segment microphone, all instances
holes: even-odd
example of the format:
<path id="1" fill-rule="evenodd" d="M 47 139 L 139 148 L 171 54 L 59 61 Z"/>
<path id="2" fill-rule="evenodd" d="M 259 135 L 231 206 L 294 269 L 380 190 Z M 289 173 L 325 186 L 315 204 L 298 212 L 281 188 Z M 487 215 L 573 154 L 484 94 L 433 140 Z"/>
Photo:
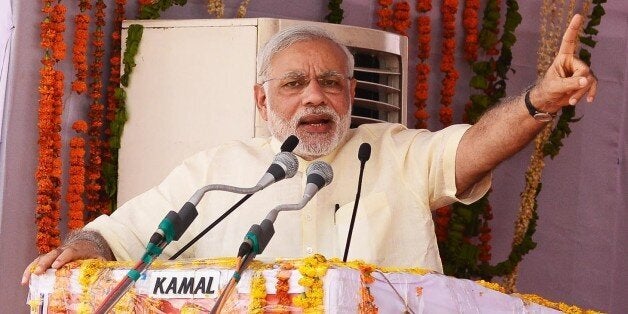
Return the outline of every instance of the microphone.
<path id="1" fill-rule="evenodd" d="M 280 148 L 280 151 L 285 152 L 291 152 L 295 149 L 299 142 L 299 139 L 294 135 L 290 135 L 282 144 Z"/>
<path id="2" fill-rule="evenodd" d="M 371 151 L 371 145 L 367 143 L 362 143 L 359 148 L 358 154 L 358 158 L 361 162 L 363 164 L 370 159 Z"/>
<path id="3" fill-rule="evenodd" d="M 104 314 L 113 307 L 129 288 L 162 252 L 165 247 L 173 240 L 178 240 L 191 224 L 198 214 L 196 207 L 206 192 L 213 190 L 218 190 L 242 194 L 247 194 L 211 225 L 203 231 L 169 259 L 173 260 L 186 250 L 245 201 L 254 193 L 263 189 L 273 183 L 286 178 L 291 178 L 296 174 L 298 167 L 298 159 L 290 152 L 298 145 L 298 138 L 292 134 L 281 146 L 282 151 L 274 157 L 273 162 L 260 181 L 252 188 L 241 188 L 219 184 L 208 185 L 196 191 L 188 201 L 184 204 L 179 212 L 170 211 L 160 223 L 157 229 L 151 237 L 144 254 L 138 262 L 106 297 L 94 313 Z"/>
<path id="4" fill-rule="evenodd" d="M 258 189 L 257 191 L 261 190 L 265 188 L 273 183 L 277 182 L 285 178 L 289 178 L 293 177 L 296 173 L 298 169 L 298 161 L 295 155 L 290 152 L 282 151 L 276 155 L 272 163 L 269 167 L 266 172 L 259 181 L 254 188 Z M 248 193 L 241 193 L 244 194 L 250 194 Z"/>
<path id="5" fill-rule="evenodd" d="M 360 169 L 359 173 L 358 186 L 355 200 L 349 229 L 346 244 L 343 258 L 343 262 L 346 262 L 350 245 L 353 229 L 355 222 L 359 200 L 360 200 L 361 188 L 365 164 L 370 158 L 371 152 L 371 148 L 370 144 L 366 143 L 362 143 L 359 148 L 358 154 L 358 158 L 360 161 Z"/>
<path id="6" fill-rule="evenodd" d="M 295 155 L 291 152 L 297 145 L 299 141 L 295 135 L 290 135 L 281 146 L 281 152 L 276 155 L 272 163 L 259 181 L 254 187 L 242 189 L 223 185 L 209 185 L 202 188 L 197 191 L 184 206 L 190 204 L 196 208 L 201 199 L 206 192 L 217 189 L 221 189 L 240 194 L 247 194 L 206 228 L 198 234 L 189 242 L 185 245 L 177 252 L 168 259 L 173 261 L 178 257 L 242 204 L 256 192 L 263 189 L 272 184 L 286 178 L 292 178 L 296 173 L 298 169 L 298 160 Z"/>
<path id="7" fill-rule="evenodd" d="M 318 191 L 332 182 L 333 178 L 333 171 L 330 165 L 322 161 L 315 161 L 306 169 L 306 184 L 301 201 L 297 204 L 287 204 L 279 205 L 270 211 L 260 225 L 254 225 L 250 228 L 241 245 L 238 252 L 238 258 L 252 252 L 255 254 L 261 254 L 274 234 L 274 229 L 273 225 L 280 211 L 293 211 L 302 209 L 313 197 Z"/>
<path id="8" fill-rule="evenodd" d="M 330 165 L 322 161 L 313 161 L 306 170 L 306 184 L 302 200 L 297 204 L 290 204 L 280 205 L 271 210 L 265 219 L 275 222 L 277 216 L 280 211 L 290 211 L 299 210 L 303 208 L 319 190 L 331 183 L 333 179 L 333 171 Z"/>
<path id="9" fill-rule="evenodd" d="M 204 194 L 210 191 L 218 190 L 223 191 L 240 194 L 252 194 L 259 191 L 280 180 L 293 177 L 296 173 L 298 169 L 298 161 L 296 156 L 290 152 L 283 151 L 275 155 L 272 163 L 259 181 L 255 186 L 248 188 L 241 188 L 227 185 L 217 184 L 213 184 L 205 186 L 195 192 L 188 202 L 193 204 L 195 207 L 199 203 Z"/>
<path id="10" fill-rule="evenodd" d="M 220 295 L 210 313 L 219 313 L 224 305 L 224 301 L 230 294 L 240 279 L 243 272 L 248 266 L 255 256 L 262 253 L 272 237 L 275 233 L 273 225 L 279 211 L 298 210 L 302 209 L 317 192 L 323 187 L 331 183 L 333 176 L 333 172 L 331 168 L 327 163 L 320 161 L 314 161 L 307 169 L 307 181 L 303 197 L 300 203 L 296 204 L 289 204 L 276 206 L 259 225 L 255 224 L 250 228 L 238 250 L 238 264 L 234 273 L 223 293 Z"/>

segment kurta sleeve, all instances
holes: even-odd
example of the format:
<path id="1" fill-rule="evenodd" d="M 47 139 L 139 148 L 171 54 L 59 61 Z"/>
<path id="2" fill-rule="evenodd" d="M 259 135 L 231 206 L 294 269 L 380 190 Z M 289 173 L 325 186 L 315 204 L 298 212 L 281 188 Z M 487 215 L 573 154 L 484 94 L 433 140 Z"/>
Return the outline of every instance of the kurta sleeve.
<path id="1" fill-rule="evenodd" d="M 482 197 L 489 190 L 491 183 L 491 173 L 484 177 L 470 189 L 457 196 L 455 172 L 456 164 L 456 155 L 459 142 L 470 125 L 457 124 L 435 132 L 431 132 L 427 130 L 408 130 L 404 128 L 392 129 L 391 135 L 394 140 L 399 162 L 403 165 L 401 177 L 403 181 L 410 185 L 417 194 L 417 199 L 427 199 L 429 208 L 433 210 L 455 202 L 461 202 L 467 204 L 473 203 Z"/>
<path id="2" fill-rule="evenodd" d="M 147 243 L 161 221 L 170 210 L 179 211 L 182 206 L 192 195 L 196 191 L 205 185 L 208 169 L 215 150 L 199 153 L 189 158 L 171 172 L 162 183 L 155 187 L 126 202 L 110 215 L 102 215 L 85 226 L 84 228 L 99 231 L 107 241 L 113 253 L 117 260 L 138 260 L 145 251 Z M 183 245 L 177 242 L 186 243 L 182 240 L 170 244 L 164 251 L 163 256 L 171 256 Z M 185 234 L 191 234 L 190 229 Z"/>

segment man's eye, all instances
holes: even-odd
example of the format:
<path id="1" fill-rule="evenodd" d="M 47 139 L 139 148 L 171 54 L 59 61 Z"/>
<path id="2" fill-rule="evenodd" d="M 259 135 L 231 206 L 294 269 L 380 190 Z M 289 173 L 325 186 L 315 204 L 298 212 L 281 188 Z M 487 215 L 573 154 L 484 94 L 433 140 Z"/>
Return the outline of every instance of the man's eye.
<path id="1" fill-rule="evenodd" d="M 335 87 L 340 85 L 340 83 L 338 80 L 332 79 L 321 79 L 319 82 L 320 85 L 324 87 Z"/>
<path id="2" fill-rule="evenodd" d="M 282 86 L 289 87 L 293 88 L 302 86 L 303 84 L 302 80 L 287 80 Z"/>

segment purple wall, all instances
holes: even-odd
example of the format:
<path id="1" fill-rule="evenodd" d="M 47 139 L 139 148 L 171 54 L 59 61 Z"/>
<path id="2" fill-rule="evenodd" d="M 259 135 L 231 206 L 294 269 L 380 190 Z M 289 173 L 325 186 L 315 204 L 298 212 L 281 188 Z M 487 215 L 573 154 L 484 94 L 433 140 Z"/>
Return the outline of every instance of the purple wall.
<path id="1" fill-rule="evenodd" d="M 626 131 L 627 114 L 626 83 L 628 68 L 628 1 L 609 1 L 605 6 L 607 13 L 600 27 L 599 42 L 593 52 L 593 68 L 600 81 L 599 95 L 593 105 L 579 104 L 577 113 L 584 116 L 581 122 L 572 125 L 572 132 L 556 160 L 548 160 L 543 177 L 544 188 L 539 198 L 539 224 L 534 238 L 538 247 L 525 257 L 520 269 L 518 288 L 522 292 L 539 294 L 550 299 L 615 313 L 628 313 L 628 303 L 624 290 L 628 283 L 626 268 L 628 229 L 622 225 L 628 220 L 628 195 Z M 15 30 L 12 46 L 2 145 L 0 231 L 0 286 L 4 289 L 0 297 L 0 313 L 28 312 L 24 303 L 27 289 L 17 287 L 23 268 L 36 254 L 34 247 L 33 213 L 35 188 L 33 176 L 37 160 L 37 132 L 36 128 L 38 71 L 40 58 L 38 25 L 41 18 L 37 5 L 15 0 L 11 0 Z M 495 171 L 494 188 L 491 199 L 494 209 L 494 262 L 501 261 L 509 251 L 515 218 L 524 181 L 523 174 L 527 166 L 531 150 L 528 148 L 504 163 Z M 540 1 L 520 1 L 520 11 L 524 19 L 516 33 L 518 40 L 513 50 L 513 67 L 517 72 L 510 77 L 508 92 L 513 96 L 535 80 L 535 72 Z M 327 12 L 326 1 L 276 0 L 257 1 L 252 0 L 247 17 L 274 17 L 322 21 Z M 345 24 L 368 27 L 375 24 L 376 1 L 344 0 Z M 204 0 L 189 0 L 187 6 L 171 8 L 162 18 L 207 18 Z M 460 58 L 457 67 L 462 74 L 457 86 L 455 119 L 459 120 L 469 92 L 467 85 L 469 74 L 468 66 Z M 86 100 L 74 95 L 67 97 L 65 112 L 66 121 L 73 121 L 76 116 L 84 115 Z M 430 99 L 432 116 L 436 116 L 440 73 L 433 72 Z M 435 70 L 440 58 L 439 30 L 433 29 L 432 61 Z M 238 1 L 228 1 L 225 17 L 233 17 Z M 416 30 L 415 26 L 410 30 L 411 56 L 415 56 Z M 437 0 L 431 16 L 436 21 L 440 20 Z M 440 127 L 435 119 L 429 122 L 431 130 Z M 107 1 L 110 6 L 108 13 L 112 11 L 113 1 Z M 411 74 L 410 89 L 415 85 Z M 68 13 L 73 14 L 75 9 L 70 7 Z"/>

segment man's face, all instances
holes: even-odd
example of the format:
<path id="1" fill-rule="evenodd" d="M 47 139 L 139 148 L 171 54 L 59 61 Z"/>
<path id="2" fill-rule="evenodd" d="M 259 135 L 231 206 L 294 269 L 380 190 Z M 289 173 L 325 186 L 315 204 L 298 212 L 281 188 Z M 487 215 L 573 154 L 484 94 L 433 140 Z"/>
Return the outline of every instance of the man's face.
<path id="1" fill-rule="evenodd" d="M 294 134 L 301 140 L 294 152 L 303 158 L 311 160 L 327 154 L 337 146 L 349 129 L 351 106 L 355 91 L 355 80 L 347 78 L 346 56 L 340 48 L 326 40 L 309 40 L 296 43 L 278 53 L 272 58 L 265 81 L 260 85 L 255 85 L 255 95 L 259 111 L 263 119 L 267 121 L 272 135 L 281 141 Z"/>

